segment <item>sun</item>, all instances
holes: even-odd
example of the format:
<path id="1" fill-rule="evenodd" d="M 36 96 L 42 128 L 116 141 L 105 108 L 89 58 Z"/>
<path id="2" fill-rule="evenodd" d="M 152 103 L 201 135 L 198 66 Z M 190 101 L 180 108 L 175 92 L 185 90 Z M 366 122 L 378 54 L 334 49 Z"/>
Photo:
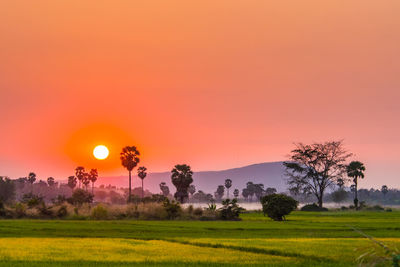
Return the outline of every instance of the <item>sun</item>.
<path id="1" fill-rule="evenodd" d="M 94 157 L 99 160 L 103 160 L 107 158 L 109 155 L 109 151 L 107 147 L 103 145 L 99 145 L 94 148 L 93 153 Z"/>

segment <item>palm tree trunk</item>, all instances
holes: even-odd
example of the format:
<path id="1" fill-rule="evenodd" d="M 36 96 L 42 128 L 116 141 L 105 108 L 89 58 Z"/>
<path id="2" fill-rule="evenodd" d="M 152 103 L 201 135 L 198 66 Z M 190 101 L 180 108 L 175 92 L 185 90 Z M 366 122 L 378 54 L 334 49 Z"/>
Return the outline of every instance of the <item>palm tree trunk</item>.
<path id="1" fill-rule="evenodd" d="M 94 182 L 92 182 L 92 196 L 94 193 Z"/>
<path id="2" fill-rule="evenodd" d="M 128 203 L 132 202 L 131 201 L 131 171 L 129 171 L 129 190 Z"/>
<path id="3" fill-rule="evenodd" d="M 358 190 L 357 186 L 358 188 L 358 182 L 356 177 L 355 180 L 355 195 L 354 202 L 355 208 L 357 211 L 358 207 Z"/>
<path id="4" fill-rule="evenodd" d="M 142 181 L 142 199 L 144 202 L 143 198 L 144 200 L 144 190 L 143 183 L 143 179 L 141 179 Z"/>

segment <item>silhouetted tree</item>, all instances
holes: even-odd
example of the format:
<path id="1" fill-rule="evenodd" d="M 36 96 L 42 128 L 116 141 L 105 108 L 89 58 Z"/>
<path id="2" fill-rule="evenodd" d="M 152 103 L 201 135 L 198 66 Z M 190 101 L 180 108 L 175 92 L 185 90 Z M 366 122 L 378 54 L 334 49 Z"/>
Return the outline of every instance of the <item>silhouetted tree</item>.
<path id="1" fill-rule="evenodd" d="M 68 182 L 67 184 L 69 188 L 70 186 L 71 190 L 74 190 L 75 186 L 76 188 L 77 182 L 77 178 L 74 176 L 69 176 L 68 178 Z"/>
<path id="2" fill-rule="evenodd" d="M 267 195 L 276 194 L 277 191 L 276 188 L 273 188 L 269 187 L 265 190 L 265 194 Z"/>
<path id="3" fill-rule="evenodd" d="M 140 161 L 139 156 L 141 155 L 135 146 L 128 146 L 124 148 L 123 149 L 120 155 L 121 162 L 123 167 L 124 167 L 128 170 L 129 174 L 129 187 L 128 198 L 128 202 L 131 202 L 132 198 L 131 190 L 131 173 L 132 171 Z"/>
<path id="4" fill-rule="evenodd" d="M 384 196 L 385 199 L 386 197 L 386 195 L 388 192 L 389 191 L 387 186 L 385 185 L 384 184 L 381 188 L 381 191 Z"/>
<path id="5" fill-rule="evenodd" d="M 217 188 L 216 193 L 216 198 L 220 200 L 220 198 L 221 200 L 224 194 L 225 189 L 223 185 L 219 185 Z"/>
<path id="6" fill-rule="evenodd" d="M 31 194 L 33 194 L 33 185 L 36 180 L 36 174 L 34 172 L 30 172 L 28 176 L 27 182 L 28 181 L 31 185 Z"/>
<path id="7" fill-rule="evenodd" d="M 346 171 L 345 161 L 353 154 L 348 153 L 343 147 L 342 141 L 331 141 L 333 142 L 317 143 L 309 145 L 298 143 L 295 149 L 291 151 L 290 161 L 284 163 L 286 170 L 287 181 L 291 192 L 295 194 L 304 194 L 311 193 L 318 199 L 318 206 L 322 208 L 323 204 L 323 198 L 326 188 L 331 186 L 336 183 L 338 179 L 342 178 Z"/>
<path id="8" fill-rule="evenodd" d="M 179 200 L 182 204 L 188 197 L 188 189 L 190 185 L 193 181 L 193 172 L 190 167 L 189 165 L 183 164 L 181 165 L 175 165 L 171 172 L 171 179 L 173 184 L 176 188 L 175 199 Z"/>
<path id="9" fill-rule="evenodd" d="M 78 180 L 78 188 L 81 188 L 81 183 L 82 183 L 85 176 L 85 168 L 81 166 L 78 166 L 75 170 L 75 175 Z"/>
<path id="10" fill-rule="evenodd" d="M 227 190 L 227 197 L 229 200 L 229 189 L 231 188 L 232 184 L 232 180 L 230 179 L 226 179 L 225 182 L 225 186 Z"/>
<path id="11" fill-rule="evenodd" d="M 94 193 L 94 185 L 98 178 L 98 173 L 97 169 L 91 169 L 89 173 L 89 176 L 88 177 L 90 182 L 92 182 L 92 196 Z"/>
<path id="12" fill-rule="evenodd" d="M 52 177 L 48 177 L 47 182 L 47 183 L 49 187 L 53 187 L 55 184 L 55 179 Z"/>
<path id="13" fill-rule="evenodd" d="M 364 174 L 365 168 L 364 164 L 358 161 L 352 161 L 347 167 L 347 176 L 351 178 L 353 178 L 354 186 L 354 204 L 356 209 L 358 209 L 358 195 L 357 197 L 358 191 L 358 178 L 364 178 Z"/>
<path id="14" fill-rule="evenodd" d="M 8 177 L 6 177 L 0 176 L 0 204 L 5 203 L 12 202 L 10 201 L 14 200 L 15 194 L 15 185 L 12 180 Z"/>
<path id="15" fill-rule="evenodd" d="M 337 184 L 339 187 L 339 189 L 342 189 L 345 183 L 344 179 L 340 178 L 338 179 L 337 180 Z"/>
<path id="16" fill-rule="evenodd" d="M 188 191 L 190 194 L 192 198 L 193 196 L 193 195 L 196 191 L 196 189 L 195 184 L 194 186 L 193 184 L 189 186 Z"/>
<path id="17" fill-rule="evenodd" d="M 235 198 L 238 198 L 239 196 L 239 190 L 238 189 L 234 189 L 233 194 Z"/>
<path id="18" fill-rule="evenodd" d="M 248 195 L 250 198 L 250 203 L 251 201 L 252 203 L 253 197 L 255 194 L 256 189 L 254 183 L 249 181 L 248 183 L 247 181 L 246 187 L 247 185 Z"/>
<path id="19" fill-rule="evenodd" d="M 166 197 L 168 196 L 170 192 L 169 188 L 166 184 L 165 182 L 161 182 L 159 186 L 160 186 L 160 189 L 163 195 Z"/>
<path id="20" fill-rule="evenodd" d="M 254 193 L 258 201 L 259 200 L 261 200 L 259 199 L 263 196 L 264 190 L 264 185 L 262 184 L 255 184 L 254 187 Z"/>
<path id="21" fill-rule="evenodd" d="M 247 201 L 249 196 L 249 192 L 248 188 L 244 188 L 242 191 L 242 195 Z"/>
<path id="22" fill-rule="evenodd" d="M 147 168 L 143 166 L 141 167 L 139 167 L 137 171 L 138 175 L 138 176 L 141 180 L 142 184 L 142 200 L 144 197 L 144 192 L 143 181 L 147 175 Z"/>

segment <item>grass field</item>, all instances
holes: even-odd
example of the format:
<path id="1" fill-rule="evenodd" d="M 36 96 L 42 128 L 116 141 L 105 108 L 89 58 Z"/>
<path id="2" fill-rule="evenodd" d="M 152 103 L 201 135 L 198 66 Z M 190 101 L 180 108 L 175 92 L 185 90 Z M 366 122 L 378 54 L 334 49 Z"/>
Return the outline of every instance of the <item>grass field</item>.
<path id="1" fill-rule="evenodd" d="M 295 212 L 284 222 L 274 222 L 258 213 L 242 214 L 242 221 L 229 222 L 219 221 L 88 221 L 53 220 L 0 220 L 0 266 L 159 266 L 170 266 L 174 265 L 187 266 L 292 266 L 357 266 L 355 259 L 373 244 L 350 228 L 355 227 L 394 247 L 400 247 L 400 211 L 394 212 L 327 212 L 319 213 Z"/>

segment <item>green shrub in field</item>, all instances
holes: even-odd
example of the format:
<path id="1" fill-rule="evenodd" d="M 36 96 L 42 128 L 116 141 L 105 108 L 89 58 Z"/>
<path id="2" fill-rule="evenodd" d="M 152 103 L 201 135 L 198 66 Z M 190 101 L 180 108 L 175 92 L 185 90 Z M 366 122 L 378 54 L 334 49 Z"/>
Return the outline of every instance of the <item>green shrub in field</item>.
<path id="1" fill-rule="evenodd" d="M 372 211 L 382 211 L 386 210 L 381 206 L 379 205 L 375 205 L 373 206 L 364 208 L 367 210 Z"/>
<path id="2" fill-rule="evenodd" d="M 51 217 L 53 214 L 53 210 L 52 212 L 51 207 L 47 207 L 43 201 L 39 206 L 36 207 L 36 208 L 38 212 L 40 217 Z"/>
<path id="3" fill-rule="evenodd" d="M 302 211 L 315 211 L 319 212 L 322 211 L 328 211 L 328 209 L 323 207 L 319 207 L 317 204 L 313 203 L 314 204 L 309 204 L 302 207 L 301 210 Z"/>
<path id="4" fill-rule="evenodd" d="M 26 216 L 26 206 L 22 203 L 16 203 L 15 206 L 15 217 L 17 218 L 21 218 L 25 216 Z"/>
<path id="5" fill-rule="evenodd" d="M 163 204 L 163 206 L 167 214 L 168 219 L 174 219 L 178 217 L 181 212 L 181 208 L 179 202 L 175 202 L 174 200 L 170 201 L 168 200 L 170 199 L 166 199 Z"/>
<path id="6" fill-rule="evenodd" d="M 237 199 L 229 200 L 231 199 L 227 199 L 221 202 L 223 206 L 217 211 L 219 211 L 219 215 L 220 219 L 225 220 L 238 220 L 241 212 L 245 210 L 237 204 Z"/>
<path id="7" fill-rule="evenodd" d="M 30 208 L 36 207 L 42 205 L 43 202 L 44 204 L 43 197 L 29 193 L 30 194 L 27 194 L 23 195 L 22 199 L 22 203 L 24 203 Z"/>
<path id="8" fill-rule="evenodd" d="M 82 189 L 76 189 L 73 193 L 71 197 L 72 198 L 68 198 L 68 202 L 73 205 L 79 205 L 79 206 L 85 203 L 92 203 L 93 201 L 93 195 L 86 191 Z"/>
<path id="9" fill-rule="evenodd" d="M 60 206 L 57 210 L 55 214 L 57 216 L 55 217 L 62 218 L 63 218 L 67 216 L 68 214 L 67 207 L 64 205 Z"/>
<path id="10" fill-rule="evenodd" d="M 261 198 L 260 200 L 263 207 L 263 211 L 265 217 L 266 214 L 267 216 L 276 221 L 281 221 L 285 219 L 286 218 L 284 217 L 297 208 L 298 202 L 294 199 L 291 197 L 287 196 L 283 194 L 270 194 L 272 195 L 267 195 Z"/>
<path id="11" fill-rule="evenodd" d="M 108 218 L 108 211 L 105 207 L 101 205 L 97 205 L 96 207 L 92 209 L 91 216 L 91 218 L 98 220 L 104 220 Z"/>

